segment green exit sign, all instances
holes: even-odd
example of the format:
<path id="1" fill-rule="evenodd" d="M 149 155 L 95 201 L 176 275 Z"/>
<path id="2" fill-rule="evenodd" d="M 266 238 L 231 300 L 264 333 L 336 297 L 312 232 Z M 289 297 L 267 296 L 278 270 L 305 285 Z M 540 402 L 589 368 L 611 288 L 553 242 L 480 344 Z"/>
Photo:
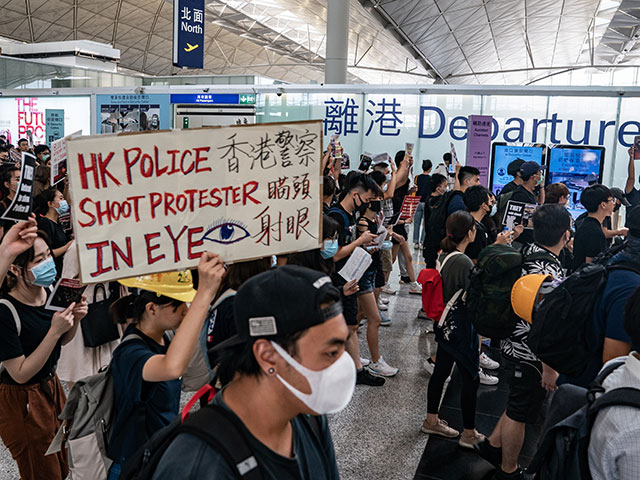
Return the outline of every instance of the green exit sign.
<path id="1" fill-rule="evenodd" d="M 240 104 L 255 104 L 255 94 L 240 94 Z"/>
<path id="2" fill-rule="evenodd" d="M 183 127 L 184 129 L 188 129 L 189 127 L 189 117 L 186 117 L 186 115 L 183 119 Z"/>

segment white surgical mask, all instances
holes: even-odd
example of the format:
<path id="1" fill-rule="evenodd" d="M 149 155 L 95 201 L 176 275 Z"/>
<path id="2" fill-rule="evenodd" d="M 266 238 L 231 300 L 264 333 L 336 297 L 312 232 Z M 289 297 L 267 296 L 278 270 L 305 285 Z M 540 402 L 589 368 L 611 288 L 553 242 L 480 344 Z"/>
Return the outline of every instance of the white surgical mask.
<path id="1" fill-rule="evenodd" d="M 498 209 L 497 204 L 493 204 L 491 207 L 491 209 L 489 215 L 492 217 L 496 215 L 498 211 Z"/>
<path id="2" fill-rule="evenodd" d="M 336 413 L 344 409 L 351 400 L 355 388 L 356 378 L 356 370 L 354 362 L 346 351 L 331 365 L 325 369 L 318 371 L 313 371 L 305 367 L 294 359 L 280 346 L 272 341 L 271 343 L 278 353 L 297 371 L 307 379 L 312 393 L 306 394 L 293 387 L 279 375 L 275 375 L 285 387 L 314 412 L 320 415 Z"/>

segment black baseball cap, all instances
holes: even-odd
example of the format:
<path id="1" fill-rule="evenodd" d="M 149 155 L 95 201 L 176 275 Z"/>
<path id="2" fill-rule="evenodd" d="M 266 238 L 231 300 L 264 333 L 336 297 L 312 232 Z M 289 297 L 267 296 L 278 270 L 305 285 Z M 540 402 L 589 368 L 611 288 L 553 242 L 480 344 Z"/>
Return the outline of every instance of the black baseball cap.
<path id="1" fill-rule="evenodd" d="M 246 281 L 239 289 L 234 298 L 234 315 L 237 334 L 213 347 L 214 352 L 260 338 L 276 338 L 299 332 L 320 324 L 342 313 L 339 290 L 333 285 L 330 277 L 323 273 L 304 267 L 292 265 L 285 265 L 257 275 Z M 323 309 L 320 304 L 335 302 Z"/>
<path id="2" fill-rule="evenodd" d="M 629 235 L 634 236 L 632 237 L 640 238 L 640 205 L 638 205 L 627 211 L 626 222 L 625 226 L 629 229 Z"/>
<path id="3" fill-rule="evenodd" d="M 517 173 L 519 172 L 521 167 L 525 162 L 524 160 L 520 158 L 516 158 L 516 159 L 509 163 L 507 167 L 507 171 L 509 175 L 515 178 Z"/>
<path id="4" fill-rule="evenodd" d="M 620 201 L 622 206 L 627 207 L 631 206 L 630 202 L 627 199 L 625 194 L 622 189 L 621 189 L 617 187 L 611 187 L 610 190 L 611 193 L 614 198 L 619 200 Z"/>
<path id="5" fill-rule="evenodd" d="M 523 179 L 528 179 L 533 175 L 537 173 L 543 169 L 541 165 L 534 161 L 527 161 L 522 164 L 520 168 L 520 173 Z"/>

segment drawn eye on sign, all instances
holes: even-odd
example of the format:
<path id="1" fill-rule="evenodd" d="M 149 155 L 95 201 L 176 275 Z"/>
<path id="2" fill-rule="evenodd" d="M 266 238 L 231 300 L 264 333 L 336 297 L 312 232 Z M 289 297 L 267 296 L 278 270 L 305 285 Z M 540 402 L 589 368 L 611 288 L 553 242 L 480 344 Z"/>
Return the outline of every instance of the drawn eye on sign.
<path id="1" fill-rule="evenodd" d="M 202 239 L 221 244 L 226 245 L 238 242 L 250 236 L 250 235 L 245 224 L 239 221 L 231 219 L 223 219 L 216 222 L 208 228 Z"/>

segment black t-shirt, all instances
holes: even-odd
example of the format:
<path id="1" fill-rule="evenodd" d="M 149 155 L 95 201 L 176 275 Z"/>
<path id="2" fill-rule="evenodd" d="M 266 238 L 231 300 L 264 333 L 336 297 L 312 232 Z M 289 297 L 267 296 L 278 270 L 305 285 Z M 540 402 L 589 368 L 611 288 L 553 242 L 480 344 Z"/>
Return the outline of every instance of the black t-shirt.
<path id="1" fill-rule="evenodd" d="M 404 199 L 408 192 L 409 188 L 409 181 L 407 180 L 405 184 L 401 186 L 396 187 L 393 198 L 393 204 L 394 214 L 398 214 L 401 210 Z"/>
<path id="2" fill-rule="evenodd" d="M 213 309 L 206 322 L 207 328 L 207 345 L 208 349 L 226 340 L 236 334 L 236 329 L 234 317 L 234 301 L 235 297 L 233 290 L 227 290 L 223 295 L 227 296 Z"/>
<path id="3" fill-rule="evenodd" d="M 11 204 L 11 200 L 5 196 L 0 202 L 0 217 L 8 209 Z M 4 234 L 9 229 L 18 222 L 12 220 L 0 219 L 0 225 L 4 230 Z"/>
<path id="4" fill-rule="evenodd" d="M 9 294 L 5 294 L 2 298 L 10 302 L 16 310 L 21 326 L 21 331 L 19 336 L 13 315 L 8 306 L 0 303 L 0 361 L 13 359 L 23 355 L 27 357 L 33 353 L 44 339 L 50 329 L 53 312 L 44 308 L 44 306 L 36 307 L 23 304 Z M 61 342 L 59 341 L 40 371 L 26 383 L 30 384 L 38 382 L 54 372 L 60 355 L 61 347 Z M 2 383 L 16 384 L 10 376 L 7 370 L 4 370 L 0 376 Z"/>
<path id="5" fill-rule="evenodd" d="M 473 260 L 477 260 L 480 252 L 483 249 L 487 246 L 489 242 L 489 238 L 485 226 L 481 223 L 475 221 L 476 229 L 476 236 L 474 242 L 470 243 L 466 248 L 465 253 L 469 258 Z"/>
<path id="6" fill-rule="evenodd" d="M 68 243 L 69 239 L 59 223 L 53 221 L 46 217 L 40 217 L 37 222 L 38 226 L 38 229 L 44 231 L 48 237 L 51 245 L 51 249 L 57 249 L 64 246 Z M 61 273 L 63 265 L 63 255 L 54 258 L 58 275 L 59 277 Z"/>
<path id="7" fill-rule="evenodd" d="M 416 177 L 417 191 L 416 195 L 421 198 L 420 202 L 426 202 L 428 198 L 431 194 L 431 185 L 430 187 L 431 176 L 426 174 L 421 174 Z"/>
<path id="8" fill-rule="evenodd" d="M 340 209 L 343 213 L 336 212 L 335 210 L 331 211 L 328 215 L 338 222 L 338 245 L 341 247 L 348 245 L 355 240 L 355 218 L 353 214 L 345 211 L 341 204 L 337 204 L 331 209 Z M 336 262 L 336 271 L 341 269 L 346 263 L 349 257 L 348 256 Z M 348 224 L 345 224 L 345 220 L 348 220 Z"/>
<path id="9" fill-rule="evenodd" d="M 518 185 L 513 182 L 515 181 L 512 181 L 510 182 L 504 186 L 500 192 L 500 195 L 506 194 L 511 192 L 517 189 Z"/>
<path id="10" fill-rule="evenodd" d="M 223 393 L 218 393 L 211 403 L 228 409 L 241 425 L 242 431 L 263 472 L 265 480 L 338 480 L 339 476 L 333 444 L 326 417 L 320 417 L 320 436 L 314 434 L 309 427 L 304 424 L 305 420 L 298 417 L 291 420 L 293 435 L 293 458 L 283 457 L 266 446 L 252 434 L 229 408 L 223 400 Z M 237 478 L 237 475 L 221 453 L 201 439 L 188 433 L 178 435 L 161 458 L 153 476 L 153 480 L 168 480 L 178 478 L 186 480 L 213 479 L 229 480 Z"/>
<path id="11" fill-rule="evenodd" d="M 586 257 L 594 258 L 599 254 L 607 249 L 606 239 L 600 223 L 598 220 L 592 217 L 586 217 L 577 230 L 574 241 L 574 269 L 576 269 L 586 262 Z"/>
<path id="12" fill-rule="evenodd" d="M 537 204 L 537 200 L 535 195 L 531 192 L 527 190 L 524 186 L 520 185 L 513 191 L 511 198 L 512 202 L 513 201 L 530 204 Z M 532 229 L 525 229 L 523 233 L 518 237 L 517 241 L 522 244 L 531 244 L 534 242 Z"/>

